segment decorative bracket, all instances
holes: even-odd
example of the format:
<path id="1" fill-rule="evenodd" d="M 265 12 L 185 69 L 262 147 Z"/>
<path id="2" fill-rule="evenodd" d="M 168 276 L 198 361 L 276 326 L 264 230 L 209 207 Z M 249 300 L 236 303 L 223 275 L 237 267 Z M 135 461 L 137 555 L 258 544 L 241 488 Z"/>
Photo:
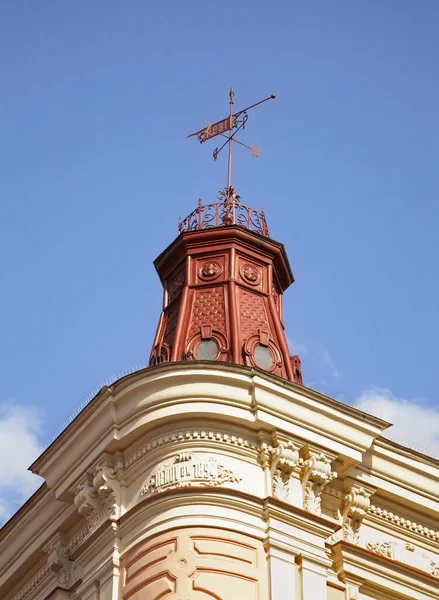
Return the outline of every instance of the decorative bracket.
<path id="1" fill-rule="evenodd" d="M 309 444 L 300 449 L 300 455 L 303 462 L 301 476 L 303 499 L 303 508 L 317 515 L 321 515 L 321 495 L 324 487 L 337 476 L 331 465 L 336 456 L 328 453 L 324 453 L 318 450 L 311 449 Z"/>
<path id="2" fill-rule="evenodd" d="M 362 522 L 368 511 L 370 506 L 370 498 L 377 489 L 370 486 L 362 485 L 349 478 L 345 480 L 345 493 L 342 509 L 343 538 L 353 543 L 359 543 L 359 532 Z"/>
<path id="3" fill-rule="evenodd" d="M 299 451 L 292 442 L 279 443 L 274 447 L 264 442 L 260 447 L 259 459 L 265 472 L 270 475 L 267 488 L 272 490 L 273 496 L 287 502 L 290 501 L 290 481 L 293 473 L 299 463 Z"/>
<path id="4" fill-rule="evenodd" d="M 47 563 L 49 568 L 55 575 L 58 584 L 64 588 L 68 589 L 82 577 L 82 568 L 74 564 L 74 562 L 71 558 L 67 546 L 67 540 L 65 534 L 57 532 L 50 542 L 43 547 L 43 551 L 48 555 Z"/>
<path id="5" fill-rule="evenodd" d="M 120 454 L 114 456 L 110 455 L 105 455 L 102 461 L 90 472 L 86 473 L 83 479 L 76 488 L 74 501 L 79 513 L 86 516 L 89 520 L 99 524 L 110 517 L 116 517 L 120 516 L 121 495 L 121 489 L 119 478 L 123 468 L 123 460 Z"/>

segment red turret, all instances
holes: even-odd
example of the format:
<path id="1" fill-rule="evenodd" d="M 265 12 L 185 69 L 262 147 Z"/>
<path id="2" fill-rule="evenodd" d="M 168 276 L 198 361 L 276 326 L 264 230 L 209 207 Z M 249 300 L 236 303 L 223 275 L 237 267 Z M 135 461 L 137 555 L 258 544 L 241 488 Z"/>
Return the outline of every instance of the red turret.
<path id="1" fill-rule="evenodd" d="M 180 235 L 154 262 L 164 288 L 163 311 L 161 315 L 150 358 L 150 365 L 173 361 L 192 360 L 214 360 L 258 367 L 301 384 L 300 358 L 290 356 L 284 332 L 282 317 L 282 294 L 294 280 L 283 245 L 269 238 L 264 212 L 258 212 L 241 204 L 235 193 L 226 190 L 219 195 L 224 201 L 207 205 L 199 204 L 198 208 L 179 224 Z"/>

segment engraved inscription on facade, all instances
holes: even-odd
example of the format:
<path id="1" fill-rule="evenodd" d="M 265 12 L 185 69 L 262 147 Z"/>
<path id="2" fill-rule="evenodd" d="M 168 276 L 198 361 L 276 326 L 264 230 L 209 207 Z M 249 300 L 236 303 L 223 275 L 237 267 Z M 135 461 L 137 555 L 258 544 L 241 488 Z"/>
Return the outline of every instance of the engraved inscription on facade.
<path id="1" fill-rule="evenodd" d="M 241 476 L 223 464 L 213 456 L 197 455 L 190 453 L 179 453 L 172 459 L 157 467 L 151 474 L 140 490 L 139 499 L 168 489 L 191 486 L 219 486 L 226 483 L 232 484 L 236 484 L 243 480 Z"/>

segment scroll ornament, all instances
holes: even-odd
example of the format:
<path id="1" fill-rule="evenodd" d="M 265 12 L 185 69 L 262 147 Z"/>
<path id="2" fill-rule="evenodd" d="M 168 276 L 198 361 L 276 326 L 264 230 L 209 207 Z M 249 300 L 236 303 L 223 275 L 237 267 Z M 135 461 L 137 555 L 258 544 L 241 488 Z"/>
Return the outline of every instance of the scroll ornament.
<path id="1" fill-rule="evenodd" d="M 291 441 L 285 444 L 281 443 L 274 447 L 265 443 L 261 444 L 259 457 L 262 466 L 265 470 L 269 470 L 271 477 L 272 492 L 275 497 L 286 502 L 290 501 L 290 481 L 293 473 L 299 463 L 299 452 Z"/>
<path id="2" fill-rule="evenodd" d="M 322 453 L 314 454 L 313 452 L 303 463 L 303 467 L 301 476 L 303 493 L 303 508 L 317 515 L 321 515 L 321 494 L 325 486 L 337 476 L 336 472 L 332 470 L 331 463 L 331 459 L 327 457 Z"/>
<path id="3" fill-rule="evenodd" d="M 119 478 L 123 468 L 123 459 L 119 456 L 114 457 L 109 455 L 91 472 L 87 473 L 85 477 L 76 488 L 75 493 L 74 501 L 79 513 L 87 517 L 94 529 L 109 517 L 119 517 L 121 489 Z"/>
<path id="4" fill-rule="evenodd" d="M 67 545 L 66 537 L 61 533 L 57 533 L 55 537 L 42 550 L 48 555 L 47 564 L 49 570 L 55 574 L 57 584 L 68 589 L 82 577 L 82 568 L 76 564 L 71 557 Z"/>
<path id="5" fill-rule="evenodd" d="M 369 510 L 371 493 L 366 491 L 363 487 L 354 487 L 345 495 L 342 512 L 343 532 L 343 538 L 350 542 L 358 544 L 359 540 L 359 530 L 363 520 Z"/>

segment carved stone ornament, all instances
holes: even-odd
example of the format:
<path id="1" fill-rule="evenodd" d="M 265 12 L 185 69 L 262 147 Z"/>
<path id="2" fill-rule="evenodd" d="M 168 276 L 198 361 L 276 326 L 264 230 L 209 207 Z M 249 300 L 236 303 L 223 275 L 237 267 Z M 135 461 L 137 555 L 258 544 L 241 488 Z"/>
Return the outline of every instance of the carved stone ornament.
<path id="1" fill-rule="evenodd" d="M 439 531 L 426 527 L 419 523 L 417 523 L 391 511 L 372 504 L 371 503 L 369 510 L 371 514 L 383 520 L 388 521 L 402 528 L 416 533 L 436 542 L 439 542 Z"/>
<path id="2" fill-rule="evenodd" d="M 83 479 L 78 485 L 75 491 L 74 502 L 80 514 L 86 516 L 92 530 L 96 530 L 104 521 L 110 517 L 118 517 L 121 503 L 121 488 L 118 478 L 123 468 L 123 461 L 120 455 L 114 457 L 108 454 L 99 465 L 91 472 L 87 473 Z"/>
<path id="3" fill-rule="evenodd" d="M 359 543 L 359 530 L 363 520 L 369 510 L 371 491 L 366 491 L 362 486 L 353 486 L 344 498 L 342 512 L 342 517 L 343 525 L 342 529 L 343 533 L 343 538 L 352 543 Z"/>
<path id="4" fill-rule="evenodd" d="M 321 515 L 321 494 L 325 486 L 337 476 L 337 473 L 332 470 L 331 463 L 331 459 L 327 457 L 322 453 L 308 453 L 308 457 L 304 461 L 301 475 L 303 495 L 303 508 L 317 515 Z"/>
<path id="5" fill-rule="evenodd" d="M 366 543 L 366 549 L 367 549 L 375 553 L 388 558 L 392 558 L 393 556 L 392 548 L 392 544 L 389 540 L 385 542 L 370 542 Z"/>
<path id="6" fill-rule="evenodd" d="M 217 279 L 221 275 L 223 271 L 223 266 L 220 262 L 216 261 L 206 261 L 199 269 L 198 274 L 200 279 L 209 281 Z"/>
<path id="7" fill-rule="evenodd" d="M 271 485 L 273 496 L 287 502 L 291 500 L 290 487 L 290 483 L 292 475 L 299 462 L 299 453 L 295 446 L 291 441 L 284 444 L 280 443 L 274 447 L 265 443 L 260 444 L 259 459 L 263 469 L 270 472 Z"/>
<path id="8" fill-rule="evenodd" d="M 61 533 L 57 533 L 53 539 L 43 548 L 43 551 L 48 554 L 47 564 L 51 572 L 55 574 L 57 584 L 64 588 L 68 589 L 82 577 L 82 568 L 74 563 L 70 556 L 66 541 L 65 535 Z"/>
<path id="9" fill-rule="evenodd" d="M 439 578 L 439 565 L 433 561 L 433 556 L 422 549 L 416 547 L 412 544 L 398 540 L 374 541 L 365 542 L 365 548 L 370 551 L 380 555 L 409 565 Z"/>
<path id="10" fill-rule="evenodd" d="M 201 454 L 185 453 L 181 453 L 176 455 L 170 460 L 156 467 L 142 487 L 140 492 L 139 499 L 170 489 L 192 486 L 220 486 L 224 484 L 236 484 L 243 480 L 241 476 L 235 473 L 232 469 L 228 468 L 214 456 Z"/>
<path id="11" fill-rule="evenodd" d="M 34 574 L 13 597 L 13 600 L 24 600 L 30 596 L 35 598 L 34 593 L 35 589 L 39 587 L 46 578 L 50 576 L 50 568 L 47 562 Z"/>
<path id="12" fill-rule="evenodd" d="M 262 278 L 261 269 L 255 265 L 249 263 L 245 263 L 241 266 L 240 271 L 241 276 L 248 284 L 255 286 L 260 283 Z"/>
<path id="13" fill-rule="evenodd" d="M 162 446 L 179 442 L 189 441 L 213 443 L 214 442 L 224 446 L 238 447 L 244 449 L 256 450 L 256 444 L 253 440 L 241 437 L 234 434 L 212 429 L 195 428 L 193 429 L 187 429 L 161 435 L 153 439 L 130 455 L 125 461 L 125 468 L 127 469 L 136 463 L 156 448 Z"/>

